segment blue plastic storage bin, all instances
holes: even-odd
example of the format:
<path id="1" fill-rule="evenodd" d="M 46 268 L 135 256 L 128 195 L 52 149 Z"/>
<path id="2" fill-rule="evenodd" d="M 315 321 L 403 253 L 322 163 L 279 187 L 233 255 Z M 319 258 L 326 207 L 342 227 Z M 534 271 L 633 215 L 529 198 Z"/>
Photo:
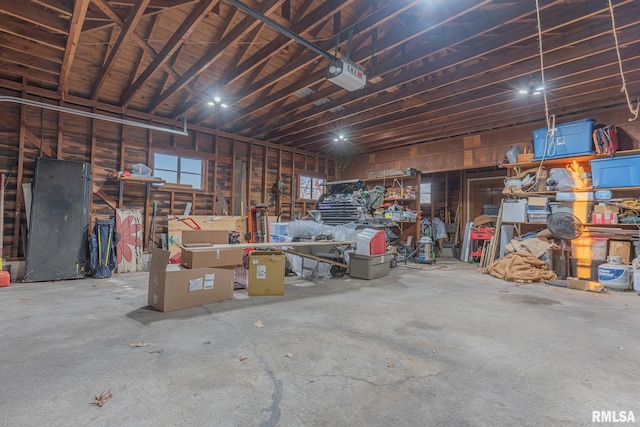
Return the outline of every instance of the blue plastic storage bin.
<path id="1" fill-rule="evenodd" d="M 549 159 L 567 157 L 578 155 L 592 154 L 594 150 L 592 136 L 595 120 L 589 119 L 585 119 L 557 125 L 555 129 L 554 139 L 548 138 L 548 128 L 544 128 L 538 129 L 533 132 L 534 142 L 534 160 Z"/>
<path id="2" fill-rule="evenodd" d="M 612 158 L 596 159 L 591 161 L 593 188 L 608 188 L 623 187 L 640 186 L 640 155 L 633 155 L 631 156 L 624 156 Z"/>

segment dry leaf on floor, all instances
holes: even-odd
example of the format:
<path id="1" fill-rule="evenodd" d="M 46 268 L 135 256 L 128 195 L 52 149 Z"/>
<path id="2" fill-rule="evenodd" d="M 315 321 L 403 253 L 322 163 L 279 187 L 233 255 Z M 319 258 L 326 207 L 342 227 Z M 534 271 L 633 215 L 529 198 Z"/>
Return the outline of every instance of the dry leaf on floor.
<path id="1" fill-rule="evenodd" d="M 258 328 L 263 328 L 265 325 L 260 321 L 262 320 L 258 320 L 255 324 L 254 322 L 254 326 Z"/>
<path id="2" fill-rule="evenodd" d="M 288 352 L 290 353 L 286 353 L 285 356 L 286 357 L 291 358 L 293 357 L 292 353 Z"/>
<path id="3" fill-rule="evenodd" d="M 244 354 L 242 355 L 240 355 L 239 358 L 240 361 L 244 361 L 244 360 L 248 359 L 248 355 Z"/>
<path id="4" fill-rule="evenodd" d="M 159 354 L 163 353 L 163 349 L 157 349 L 159 350 L 147 351 L 146 350 L 144 351 L 150 354 Z"/>
<path id="5" fill-rule="evenodd" d="M 137 343 L 129 344 L 129 345 L 131 348 L 146 347 L 150 344 L 146 342 L 139 342 Z"/>
<path id="6" fill-rule="evenodd" d="M 204 344 L 202 345 L 208 345 L 212 343 L 210 341 L 206 341 L 202 343 Z"/>
<path id="7" fill-rule="evenodd" d="M 95 401 L 91 402 L 99 407 L 102 407 L 106 402 L 112 398 L 113 394 L 111 389 L 110 389 L 106 391 L 105 391 L 98 396 L 95 396 L 94 400 Z"/>
<path id="8" fill-rule="evenodd" d="M 390 368 L 394 368 L 395 367 L 395 363 L 390 362 L 386 365 Z"/>

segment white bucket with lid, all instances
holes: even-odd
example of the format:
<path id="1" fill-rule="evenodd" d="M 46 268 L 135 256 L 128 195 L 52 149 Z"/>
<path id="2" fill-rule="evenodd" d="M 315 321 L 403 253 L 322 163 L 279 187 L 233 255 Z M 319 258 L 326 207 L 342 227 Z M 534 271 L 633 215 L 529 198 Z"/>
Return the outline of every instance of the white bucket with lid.
<path id="1" fill-rule="evenodd" d="M 619 290 L 628 290 L 631 286 L 631 279 L 632 275 L 630 271 L 631 266 L 622 264 L 622 258 L 619 256 L 607 256 L 607 263 L 603 264 L 598 267 L 598 282 L 610 289 Z"/>
<path id="2" fill-rule="evenodd" d="M 636 257 L 632 262 L 633 273 L 632 277 L 633 285 L 633 289 L 638 293 L 640 293 L 640 257 Z"/>

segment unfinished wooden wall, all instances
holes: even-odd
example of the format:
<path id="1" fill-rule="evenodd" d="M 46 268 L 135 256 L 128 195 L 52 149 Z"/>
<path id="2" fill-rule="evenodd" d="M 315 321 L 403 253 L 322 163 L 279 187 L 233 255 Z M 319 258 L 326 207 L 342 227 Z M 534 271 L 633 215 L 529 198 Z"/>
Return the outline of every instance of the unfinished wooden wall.
<path id="1" fill-rule="evenodd" d="M 91 204 L 92 217 L 114 217 L 116 208 L 141 209 L 145 215 L 145 249 L 149 249 L 149 237 L 153 204 L 157 204 L 158 234 L 167 231 L 166 217 L 171 213 L 182 214 L 187 204 L 192 203 L 191 214 L 196 215 L 214 215 L 216 211 L 216 197 L 221 196 L 231 208 L 235 204 L 245 209 L 263 203 L 269 204 L 270 216 L 285 212 L 290 217 L 292 203 L 301 216 L 312 207 L 305 203 L 297 203 L 293 192 L 298 171 L 310 170 L 324 174 L 328 180 L 337 180 L 335 160 L 284 148 L 271 144 L 201 128 L 191 129 L 188 136 L 182 136 L 62 113 L 35 107 L 6 103 L 0 105 L 0 172 L 8 176 L 5 198 L 3 257 L 7 259 L 23 257 L 26 217 L 21 184 L 32 182 L 36 157 L 44 157 L 87 162 L 93 165 L 93 196 Z M 204 159 L 205 188 L 201 190 L 171 186 L 150 190 L 147 198 L 147 186 L 143 184 L 106 180 L 110 171 L 131 170 L 133 164 L 142 163 L 153 168 L 153 155 L 158 152 Z M 246 182 L 237 182 L 236 164 L 246 166 Z M 273 192 L 279 179 L 285 180 L 286 191 L 276 196 Z M 1 95 L 25 97 L 25 94 L 4 90 Z M 84 107 L 84 111 L 105 114 L 98 110 Z M 58 102 L 31 97 L 35 101 L 54 103 Z M 247 197 L 241 200 L 241 194 Z"/>

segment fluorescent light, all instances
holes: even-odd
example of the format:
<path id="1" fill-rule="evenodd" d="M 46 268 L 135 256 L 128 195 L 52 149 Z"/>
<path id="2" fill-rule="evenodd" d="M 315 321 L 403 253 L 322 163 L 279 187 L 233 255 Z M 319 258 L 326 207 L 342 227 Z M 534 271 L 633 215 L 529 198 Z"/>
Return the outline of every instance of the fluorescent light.
<path id="1" fill-rule="evenodd" d="M 222 108 L 226 108 L 229 106 L 226 104 L 222 103 L 221 106 Z"/>
<path id="2" fill-rule="evenodd" d="M 519 90 L 519 93 L 522 94 L 528 94 L 528 91 L 526 90 L 521 90 L 523 89 Z"/>
<path id="3" fill-rule="evenodd" d="M 211 106 L 215 105 L 214 102 L 210 101 L 206 103 L 208 104 L 207 105 Z"/>

